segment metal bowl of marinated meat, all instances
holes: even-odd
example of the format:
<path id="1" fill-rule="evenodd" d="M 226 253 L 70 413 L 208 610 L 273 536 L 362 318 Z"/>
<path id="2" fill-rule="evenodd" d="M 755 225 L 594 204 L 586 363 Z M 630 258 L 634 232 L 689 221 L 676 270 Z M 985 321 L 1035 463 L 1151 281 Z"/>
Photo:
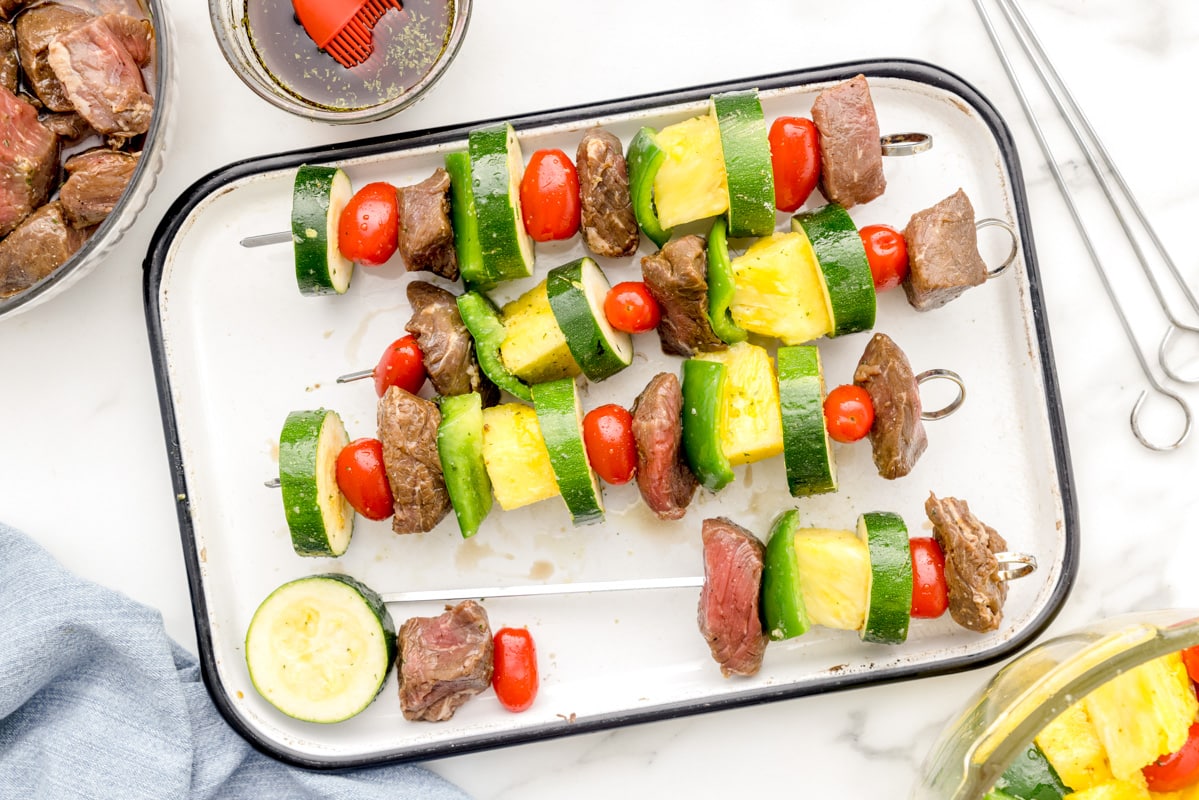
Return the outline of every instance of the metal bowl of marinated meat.
<path id="1" fill-rule="evenodd" d="M 145 205 L 162 164 L 172 71 L 171 36 L 160 0 L 65 0 L 35 3 L 22 0 L 0 0 L 0 213 L 0 317 L 23 311 L 61 292 L 98 265 Z"/>
<path id="2" fill-rule="evenodd" d="M 1197 746 L 1190 741 L 1199 737 L 1194 679 L 1199 676 L 1199 651 L 1186 651 L 1199 645 L 1199 610 L 1172 609 L 1111 617 L 1043 642 L 1007 664 L 970 701 L 957 718 L 947 725 L 923 766 L 911 800 L 1054 800 L 1068 796 L 1104 798 L 1194 797 L 1199 791 L 1199 766 L 1170 755 Z"/>
<path id="3" fill-rule="evenodd" d="M 209 0 L 211 21 L 220 49 L 235 73 L 255 94 L 281 109 L 306 118 L 332 123 L 358 123 L 383 119 L 413 104 L 430 90 L 450 66 L 466 35 L 473 0 L 380 0 L 371 6 L 386 6 L 386 12 L 370 22 L 372 44 L 364 61 L 348 68 L 331 56 L 332 44 L 321 50 L 299 21 L 291 0 Z"/>

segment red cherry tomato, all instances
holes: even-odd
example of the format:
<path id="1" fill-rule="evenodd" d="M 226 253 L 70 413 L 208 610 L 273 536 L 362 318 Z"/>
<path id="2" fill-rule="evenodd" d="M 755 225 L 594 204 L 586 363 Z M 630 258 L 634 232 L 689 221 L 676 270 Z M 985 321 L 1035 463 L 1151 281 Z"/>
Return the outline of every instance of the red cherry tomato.
<path id="1" fill-rule="evenodd" d="M 381 520 L 391 516 L 394 510 L 394 500 L 384 466 L 382 444 L 378 439 L 363 438 L 354 441 L 344 447 L 338 455 L 336 463 L 337 482 L 340 490 L 357 512 L 373 520 Z"/>
<path id="2" fill-rule="evenodd" d="M 1199 646 L 1192 646 L 1181 651 L 1181 655 L 1189 676 L 1192 682 L 1199 683 Z"/>
<path id="3" fill-rule="evenodd" d="M 906 241 L 900 232 L 886 225 L 871 225 L 861 228 L 859 233 L 865 248 L 876 291 L 883 291 L 899 285 L 908 274 L 909 268 Z"/>
<path id="4" fill-rule="evenodd" d="M 655 329 L 662 318 L 660 307 L 645 283 L 636 281 L 625 281 L 617 284 L 610 289 L 605 299 L 604 306 L 605 315 L 609 323 L 618 330 L 629 333 L 642 333 Z"/>
<path id="5" fill-rule="evenodd" d="M 913 592 L 910 613 L 913 618 L 938 618 L 945 612 L 948 606 L 948 591 L 944 571 L 944 554 L 936 540 L 930 537 L 917 537 L 909 540 L 913 575 Z"/>
<path id="6" fill-rule="evenodd" d="M 605 482 L 615 485 L 627 483 L 633 476 L 636 466 L 636 445 L 632 429 L 632 416 L 628 410 L 616 404 L 607 404 L 592 410 L 584 417 L 583 428 L 584 442 L 589 461 L 596 472 Z"/>
<path id="7" fill-rule="evenodd" d="M 390 386 L 395 385 L 413 394 L 417 393 L 423 385 L 427 376 L 423 360 L 423 354 L 414 336 L 408 335 L 397 340 L 386 348 L 373 372 L 377 395 L 382 397 Z"/>
<path id="8" fill-rule="evenodd" d="M 803 205 L 817 184 L 821 168 L 818 130 L 810 119 L 795 117 L 778 117 L 772 123 L 768 136 L 771 153 L 775 192 L 776 208 L 786 212 L 793 212 Z"/>
<path id="9" fill-rule="evenodd" d="M 398 205 L 396 189 L 386 182 L 374 182 L 363 186 L 350 200 L 340 215 L 338 223 L 338 248 L 342 255 L 358 264 L 370 267 L 379 266 L 388 261 L 397 249 L 398 231 Z"/>
<path id="10" fill-rule="evenodd" d="M 529 708 L 535 700 L 539 687 L 539 678 L 535 644 L 529 630 L 504 627 L 497 631 L 494 637 L 492 685 L 501 704 L 509 711 L 520 712 Z"/>
<path id="11" fill-rule="evenodd" d="M 520 186 L 520 196 L 523 220 L 527 233 L 537 242 L 565 239 L 572 237 L 580 227 L 581 205 L 577 171 L 571 159 L 560 149 L 536 150 L 525 169 Z"/>
<path id="12" fill-rule="evenodd" d="M 1199 721 L 1190 726 L 1187 740 L 1178 751 L 1160 757 L 1142 769 L 1149 789 L 1154 792 L 1171 792 L 1180 790 L 1199 782 Z"/>
<path id="13" fill-rule="evenodd" d="M 858 441 L 867 435 L 874 421 L 874 410 L 870 396 L 864 389 L 855 385 L 850 384 L 837 387 L 828 393 L 824 401 L 823 408 L 828 433 L 835 441 L 846 443 Z"/>

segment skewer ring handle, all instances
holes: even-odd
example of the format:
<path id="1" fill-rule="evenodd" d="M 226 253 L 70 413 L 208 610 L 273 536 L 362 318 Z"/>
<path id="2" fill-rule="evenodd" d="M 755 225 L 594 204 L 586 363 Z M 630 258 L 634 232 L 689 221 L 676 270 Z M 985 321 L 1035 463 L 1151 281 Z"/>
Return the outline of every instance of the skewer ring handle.
<path id="1" fill-rule="evenodd" d="M 1024 577 L 1035 571 L 1037 567 L 1037 561 L 1031 554 L 1004 552 L 994 553 L 999 565 L 997 576 L 1001 581 L 1009 581 Z"/>
<path id="2" fill-rule="evenodd" d="M 956 397 L 947 405 L 940 409 L 931 411 L 921 411 L 921 419 L 930 421 L 944 418 L 955 412 L 965 400 L 966 390 L 964 382 L 960 375 L 951 370 L 938 368 L 924 371 L 918 374 L 915 379 L 917 384 L 921 385 L 929 380 L 942 379 L 950 381 L 957 385 L 959 391 Z"/>
<path id="3" fill-rule="evenodd" d="M 1006 257 L 1002 263 L 987 273 L 987 280 L 997 277 L 1007 270 L 1015 260 L 1019 251 L 1019 239 L 1013 226 L 1004 220 L 996 218 L 985 218 L 975 221 L 976 231 L 989 227 L 999 227 L 1007 232 L 1011 240 L 1011 247 Z"/>
<path id="4" fill-rule="evenodd" d="M 933 144 L 932 136 L 924 133 L 909 132 L 905 133 L 889 134 L 880 138 L 880 144 L 883 156 L 908 156 L 929 150 Z"/>

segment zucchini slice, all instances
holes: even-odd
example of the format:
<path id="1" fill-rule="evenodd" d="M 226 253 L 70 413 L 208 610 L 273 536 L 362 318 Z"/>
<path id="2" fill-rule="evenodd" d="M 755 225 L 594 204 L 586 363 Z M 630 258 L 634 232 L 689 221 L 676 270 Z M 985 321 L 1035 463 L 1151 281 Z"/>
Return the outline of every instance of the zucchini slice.
<path id="1" fill-rule="evenodd" d="M 773 524 L 766 548 L 765 565 L 762 578 L 762 613 L 768 638 L 776 641 L 800 636 L 810 629 L 811 623 L 803 599 L 801 577 L 796 559 L 795 538 L 799 528 L 799 511 L 790 509 L 779 516 Z"/>
<path id="2" fill-rule="evenodd" d="M 246 663 L 252 683 L 261 696 L 284 714 L 308 722 L 333 723 L 348 719 L 368 707 L 381 690 L 397 654 L 395 625 L 380 596 L 360 581 L 342 574 L 324 574 L 297 579 L 275 589 L 259 606 L 249 623 L 245 643 Z"/>
<path id="3" fill-rule="evenodd" d="M 912 566 L 908 532 L 901 516 L 890 512 L 868 512 L 859 516 L 856 535 L 868 546 L 871 576 L 867 596 L 867 609 L 860 635 L 863 641 L 885 644 L 900 644 L 905 641 L 908 633 L 913 586 Z"/>
<path id="4" fill-rule="evenodd" d="M 792 219 L 792 231 L 802 230 L 810 241 L 820 268 L 828 311 L 831 323 L 830 337 L 871 329 L 874 325 L 876 313 L 876 293 L 866 253 L 855 223 L 843 206 L 831 203 L 812 212 L 795 215 Z"/>
<path id="5" fill-rule="evenodd" d="M 823 414 L 824 381 L 819 350 L 813 345 L 779 347 L 777 354 L 778 378 L 782 420 L 784 461 L 790 493 L 796 497 L 836 491 L 838 485 L 835 461 Z"/>
<path id="6" fill-rule="evenodd" d="M 710 100 L 711 113 L 717 120 L 728 188 L 728 235 L 734 238 L 768 235 L 773 232 L 776 223 L 773 171 L 766 124 L 757 89 L 713 94 Z"/>
<path id="7" fill-rule="evenodd" d="M 534 264 L 534 244 L 524 228 L 519 186 L 523 175 L 524 163 L 519 141 L 511 124 L 504 122 L 470 131 L 468 142 L 472 189 L 477 217 L 478 233 L 483 263 L 491 279 L 496 282 L 532 276 Z"/>
<path id="8" fill-rule="evenodd" d="M 307 296 L 343 294 L 348 290 L 355 264 L 341 254 L 338 244 L 338 226 L 341 213 L 353 195 L 352 185 L 346 173 L 339 168 L 302 164 L 297 171 L 293 189 L 291 223 L 293 238 L 296 279 L 300 293 Z"/>
<path id="9" fill-rule="evenodd" d="M 481 396 L 477 391 L 460 395 L 443 397 L 440 402 L 441 419 L 437 433 L 437 448 L 448 493 L 463 538 L 469 538 L 476 533 L 492 507 L 492 488 L 483 457 L 483 410 Z"/>
<path id="10" fill-rule="evenodd" d="M 461 277 L 467 287 L 489 288 L 497 282 L 487 271 L 480 244 L 476 205 L 472 183 L 472 173 L 469 153 L 463 152 L 452 152 L 445 155 L 445 166 L 451 180 L 451 223 L 454 233 L 454 244 Z"/>
<path id="11" fill-rule="evenodd" d="M 290 412 L 285 421 L 279 437 L 279 475 L 281 496 L 294 550 L 300 556 L 341 556 L 349 547 L 356 512 L 339 489 L 336 476 L 336 461 L 339 453 L 350 442 L 343 423 L 337 412 L 322 409 Z"/>
<path id="12" fill-rule="evenodd" d="M 602 522 L 604 515 L 601 487 L 588 459 L 582 432 L 583 413 L 575 380 L 570 377 L 532 386 L 534 407 L 560 492 L 575 526 Z"/>
<path id="13" fill-rule="evenodd" d="M 499 311 L 487 296 L 481 292 L 472 289 L 459 296 L 456 301 L 462 320 L 475 342 L 475 349 L 481 370 L 497 386 L 515 396 L 527 401 L 532 399 L 529 387 L 509 370 L 501 357 L 501 347 L 506 337 L 506 329 Z"/>
<path id="14" fill-rule="evenodd" d="M 546 287 L 551 309 L 573 358 L 589 380 L 600 381 L 622 370 L 631 363 L 634 351 L 631 335 L 611 327 L 604 311 L 604 301 L 611 287 L 607 278 L 593 258 L 585 257 L 552 269 L 547 276 Z"/>

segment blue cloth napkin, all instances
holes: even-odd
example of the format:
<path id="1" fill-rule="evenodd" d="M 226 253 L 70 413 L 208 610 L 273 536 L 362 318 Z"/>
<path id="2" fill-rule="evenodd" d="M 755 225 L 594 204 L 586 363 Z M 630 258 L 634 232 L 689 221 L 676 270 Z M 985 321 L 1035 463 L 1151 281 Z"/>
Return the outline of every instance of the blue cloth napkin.
<path id="1" fill-rule="evenodd" d="M 68 800 L 72 798 L 138 800 L 230 798 L 345 798 L 349 800 L 461 800 L 466 794 L 421 766 L 397 765 L 334 774 L 304 771 L 276 761 L 251 748 L 221 717 L 204 688 L 196 659 L 167 636 L 159 612 L 69 573 L 28 536 L 0 523 L 0 800 Z"/>

